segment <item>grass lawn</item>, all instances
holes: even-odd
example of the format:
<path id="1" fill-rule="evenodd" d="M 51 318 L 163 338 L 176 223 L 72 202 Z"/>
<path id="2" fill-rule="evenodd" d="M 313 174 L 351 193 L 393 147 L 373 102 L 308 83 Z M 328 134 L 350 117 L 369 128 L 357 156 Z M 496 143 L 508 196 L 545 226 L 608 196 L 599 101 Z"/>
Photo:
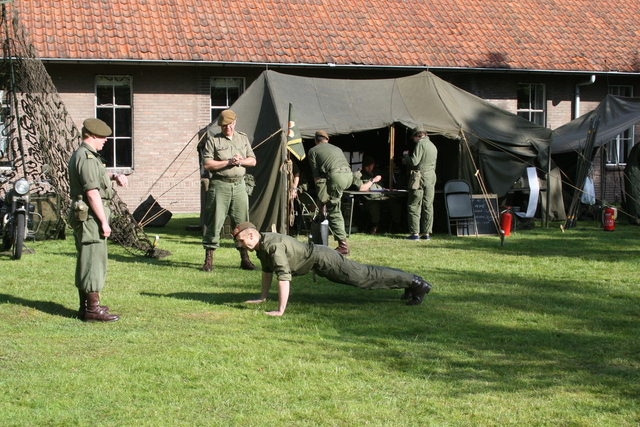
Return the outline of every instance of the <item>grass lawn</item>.
<path id="1" fill-rule="evenodd" d="M 161 260 L 134 257 L 117 245 L 110 244 L 109 273 L 101 301 L 122 319 L 112 324 L 84 323 L 76 319 L 77 293 L 73 285 L 76 252 L 70 232 L 66 240 L 27 243 L 35 252 L 13 262 L 7 253 L 0 253 L 0 426 L 636 426 L 640 425 L 640 228 L 617 224 L 614 232 L 603 232 L 596 223 L 582 223 L 563 234 L 558 225 L 513 233 L 503 248 L 496 236 L 457 238 L 435 233 L 431 241 L 407 242 L 396 236 L 353 235 L 349 242 L 354 261 L 396 267 L 423 276 L 434 285 L 422 306 L 407 307 L 399 299 L 401 290 L 365 291 L 320 279 L 314 284 L 312 275 L 294 278 L 286 315 L 277 319 L 262 314 L 278 305 L 275 283 L 269 302 L 252 306 L 243 302 L 260 296 L 260 273 L 239 270 L 239 256 L 229 239 L 214 255 L 214 272 L 199 272 L 204 256 L 199 235 L 184 228 L 199 222 L 194 215 L 175 215 L 166 227 L 146 231 L 160 236 L 159 246 L 173 254 Z"/>

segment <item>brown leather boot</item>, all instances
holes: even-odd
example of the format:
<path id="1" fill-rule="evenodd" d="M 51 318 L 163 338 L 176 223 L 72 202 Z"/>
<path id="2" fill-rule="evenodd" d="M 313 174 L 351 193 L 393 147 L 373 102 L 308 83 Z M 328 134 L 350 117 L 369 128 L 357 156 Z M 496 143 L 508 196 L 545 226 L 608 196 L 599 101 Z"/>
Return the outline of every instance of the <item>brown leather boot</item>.
<path id="1" fill-rule="evenodd" d="M 87 300 L 86 292 L 82 289 L 78 289 L 79 299 L 79 305 L 78 316 L 82 321 L 83 319 L 84 321 L 86 312 Z M 100 309 L 106 313 L 108 313 L 110 307 L 106 306 L 102 306 L 101 304 Z"/>
<path id="2" fill-rule="evenodd" d="M 114 314 L 110 314 L 106 312 L 101 309 L 99 304 L 100 300 L 99 292 L 86 293 L 87 297 L 87 304 L 84 319 L 87 322 L 99 321 L 102 322 L 111 322 L 119 320 L 119 316 Z"/>
<path id="3" fill-rule="evenodd" d="M 349 255 L 350 251 L 348 247 L 347 242 L 346 240 L 340 240 L 337 248 L 335 248 L 335 250 L 343 255 Z"/>
<path id="4" fill-rule="evenodd" d="M 203 271 L 208 272 L 212 271 L 212 267 L 213 255 L 214 249 L 206 249 L 205 260 L 205 261 L 202 268 L 200 269 Z"/>
<path id="5" fill-rule="evenodd" d="M 245 270 L 258 270 L 258 266 L 257 268 L 251 261 L 249 257 L 247 249 L 243 248 L 238 248 L 241 258 L 241 262 L 240 267 Z"/>

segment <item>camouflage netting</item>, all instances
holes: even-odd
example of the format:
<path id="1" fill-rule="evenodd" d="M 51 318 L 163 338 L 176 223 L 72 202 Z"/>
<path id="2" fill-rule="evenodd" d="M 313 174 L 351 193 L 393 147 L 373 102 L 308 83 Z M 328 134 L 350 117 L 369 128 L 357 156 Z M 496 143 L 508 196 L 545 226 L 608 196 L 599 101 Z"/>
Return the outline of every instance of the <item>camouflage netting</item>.
<path id="1" fill-rule="evenodd" d="M 2 98 L 3 137 L 0 141 L 0 157 L 4 166 L 0 172 L 8 180 L 0 186 L 1 191 L 7 191 L 16 179 L 26 177 L 32 186 L 31 195 L 56 194 L 59 220 L 51 237 L 62 238 L 67 225 L 65 221 L 70 205 L 67 165 L 68 160 L 81 141 L 80 132 L 72 120 L 25 30 L 19 21 L 17 14 L 10 21 L 3 3 L 0 28 L 3 50 L 3 59 L 0 65 L 0 87 Z M 171 253 L 156 248 L 128 210 L 126 205 L 117 194 L 111 202 L 112 220 L 112 239 L 134 255 L 161 258 Z"/>

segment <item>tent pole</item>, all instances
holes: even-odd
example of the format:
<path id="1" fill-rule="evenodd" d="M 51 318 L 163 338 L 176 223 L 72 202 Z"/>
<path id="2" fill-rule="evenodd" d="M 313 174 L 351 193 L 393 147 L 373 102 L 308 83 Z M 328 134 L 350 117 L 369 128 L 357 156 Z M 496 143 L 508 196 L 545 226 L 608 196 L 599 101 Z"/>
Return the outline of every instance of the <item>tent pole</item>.
<path id="1" fill-rule="evenodd" d="M 390 131 L 389 140 L 390 144 L 389 163 L 389 179 L 388 181 L 389 185 L 389 189 L 393 190 L 394 186 L 394 174 L 395 164 L 394 160 L 395 146 L 395 128 L 393 122 L 390 126 Z"/>
<path id="2" fill-rule="evenodd" d="M 551 193 L 551 183 L 550 181 L 551 177 L 550 172 L 551 174 L 551 146 L 549 146 L 548 149 L 547 167 L 546 174 L 546 208 L 545 227 L 548 228 L 549 226 L 550 205 Z"/>

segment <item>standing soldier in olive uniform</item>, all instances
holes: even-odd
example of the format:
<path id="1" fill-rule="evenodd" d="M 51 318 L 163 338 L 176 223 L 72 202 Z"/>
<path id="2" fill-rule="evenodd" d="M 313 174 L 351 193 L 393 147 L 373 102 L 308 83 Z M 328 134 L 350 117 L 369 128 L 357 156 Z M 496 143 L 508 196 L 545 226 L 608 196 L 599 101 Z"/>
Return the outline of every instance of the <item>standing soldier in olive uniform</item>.
<path id="1" fill-rule="evenodd" d="M 349 164 L 340 148 L 328 143 L 329 139 L 328 134 L 322 130 L 318 130 L 315 135 L 315 146 L 309 150 L 308 155 L 320 202 L 326 205 L 328 222 L 335 239 L 338 243 L 337 251 L 345 256 L 350 252 L 346 240 L 347 236 L 341 208 L 341 202 L 343 191 L 352 185 L 353 175 Z"/>
<path id="2" fill-rule="evenodd" d="M 249 220 L 249 201 L 245 183 L 246 167 L 252 167 L 256 165 L 256 159 L 248 139 L 245 133 L 235 131 L 236 115 L 232 110 L 223 110 L 218 119 L 218 124 L 223 131 L 214 135 L 208 134 L 202 153 L 203 165 L 204 169 L 210 172 L 210 176 L 207 194 L 208 223 L 203 239 L 203 246 L 205 250 L 205 260 L 202 271 L 212 271 L 213 251 L 218 248 L 222 229 L 227 215 L 231 217 L 233 227 L 241 223 Z M 238 247 L 241 257 L 241 268 L 247 270 L 258 270 L 250 260 L 246 249 Z"/>
<path id="3" fill-rule="evenodd" d="M 433 224 L 433 204 L 435 193 L 436 175 L 435 171 L 437 156 L 437 150 L 435 146 L 430 140 L 424 128 L 418 127 L 413 130 L 412 138 L 416 145 L 411 155 L 405 152 L 402 161 L 411 168 L 411 176 L 409 180 L 408 209 L 408 218 L 410 233 L 405 239 L 412 240 L 419 240 L 422 233 L 422 239 L 429 240 Z"/>
<path id="4" fill-rule="evenodd" d="M 247 301 L 247 303 L 260 303 L 266 301 L 274 273 L 278 281 L 279 306 L 277 311 L 266 312 L 267 315 L 280 316 L 284 314 L 288 301 L 291 277 L 303 275 L 312 270 L 331 281 L 364 289 L 391 289 L 404 288 L 410 299 L 405 305 L 420 305 L 425 295 L 431 290 L 431 285 L 420 277 L 394 268 L 360 264 L 325 246 L 301 242 L 290 236 L 270 232 L 260 233 L 253 224 L 246 222 L 237 226 L 232 233 L 240 245 L 251 251 L 255 250 L 262 264 L 262 289 L 260 299 Z"/>
<path id="5" fill-rule="evenodd" d="M 109 126 L 101 120 L 92 118 L 84 121 L 82 131 L 82 144 L 73 154 L 68 163 L 70 194 L 73 206 L 69 213 L 69 222 L 73 229 L 76 248 L 78 252 L 75 276 L 75 284 L 78 289 L 80 303 L 79 318 L 85 321 L 95 321 L 110 322 L 120 319 L 117 315 L 109 313 L 108 307 L 100 305 L 100 294 L 105 282 L 108 258 L 107 251 L 107 239 L 111 233 L 109 222 L 110 215 L 109 202 L 115 194 L 110 181 L 114 180 L 120 186 L 128 186 L 128 179 L 124 174 L 108 173 L 98 152 L 103 148 L 107 138 L 112 132 Z"/>

